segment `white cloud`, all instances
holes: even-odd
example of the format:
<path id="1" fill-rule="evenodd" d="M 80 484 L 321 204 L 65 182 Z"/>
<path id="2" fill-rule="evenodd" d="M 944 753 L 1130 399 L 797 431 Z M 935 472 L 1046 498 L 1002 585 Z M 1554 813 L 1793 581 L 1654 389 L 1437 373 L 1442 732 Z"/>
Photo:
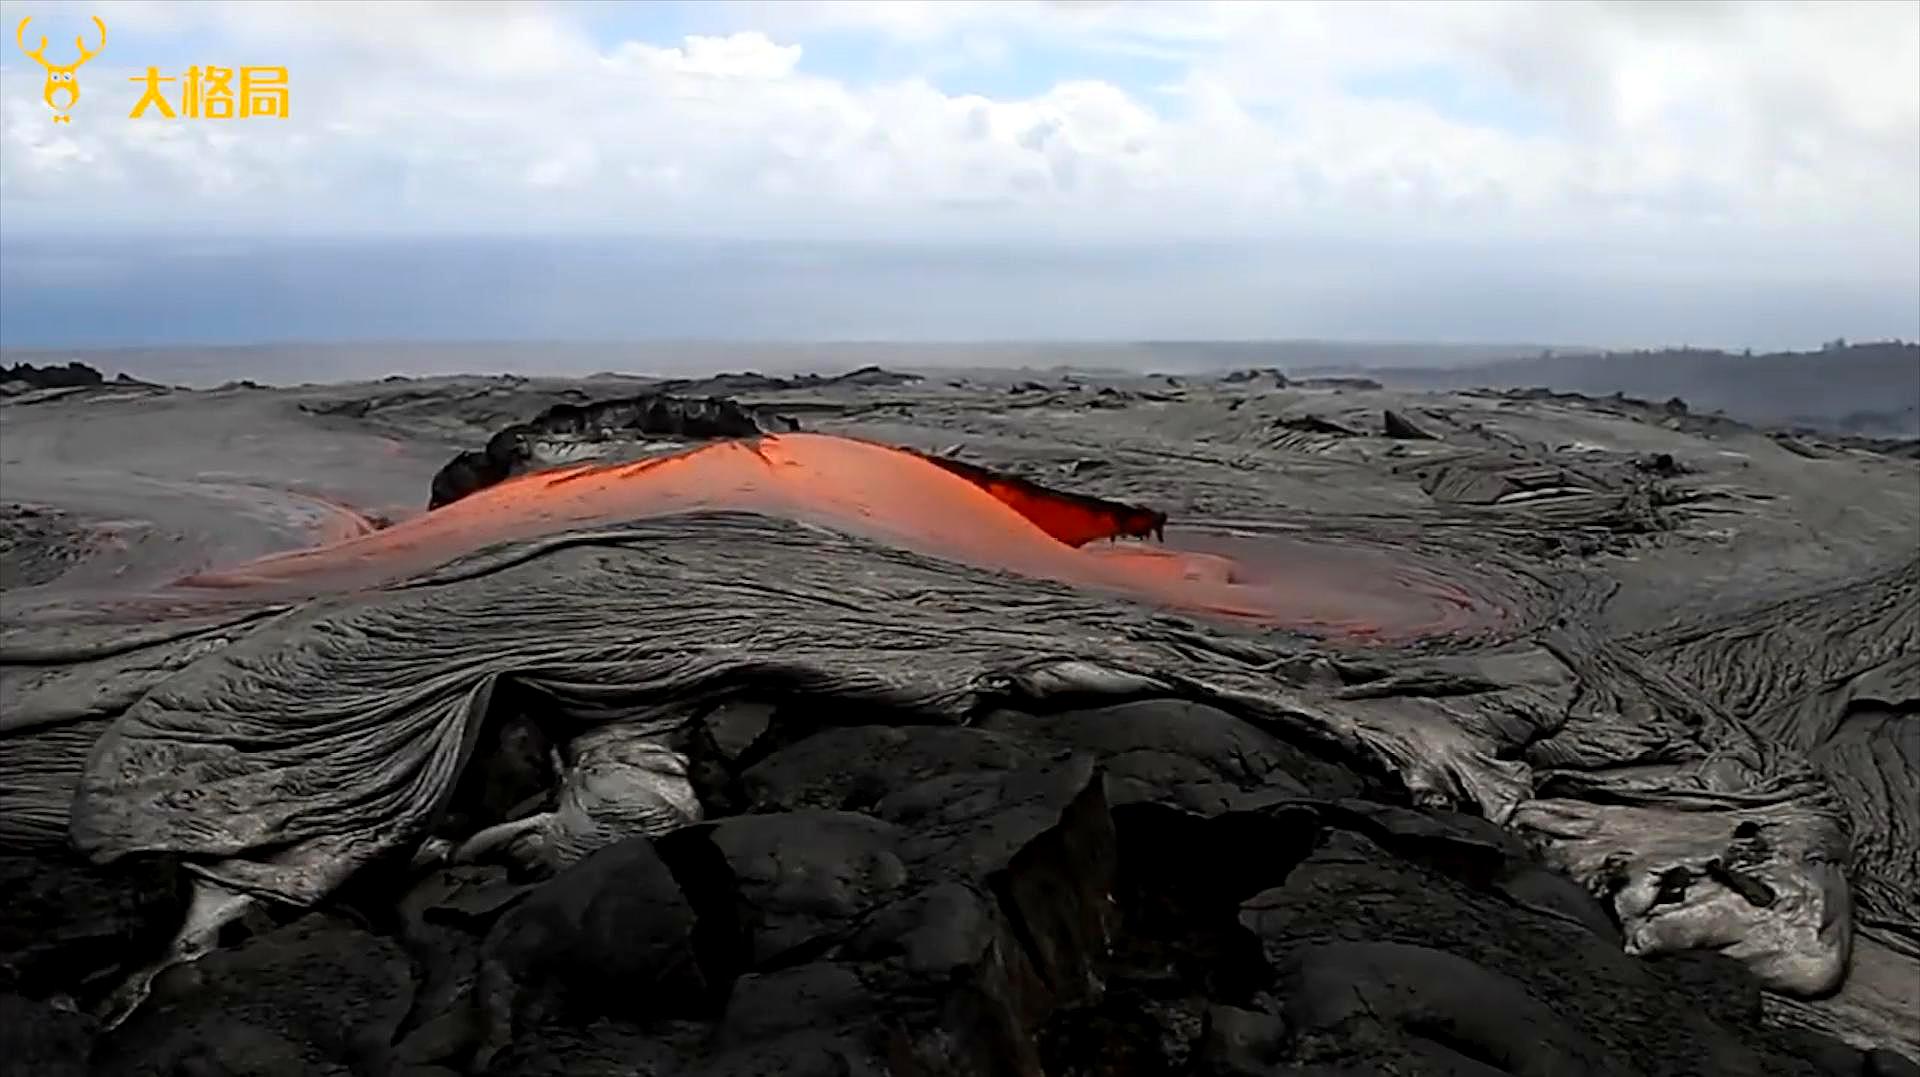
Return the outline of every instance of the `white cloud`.
<path id="1" fill-rule="evenodd" d="M 659 77 L 722 78 L 760 80 L 778 80 L 792 75 L 802 53 L 801 47 L 778 45 L 760 32 L 744 32 L 721 37 L 690 35 L 681 47 L 662 47 L 632 42 L 621 45 L 615 56 L 615 61 L 633 65 Z"/>
<path id="2" fill-rule="evenodd" d="M 1913 275 L 1920 211 L 1920 9 L 1912 4 L 1608 4 L 880 3 L 742 3 L 707 11 L 722 29 L 678 42 L 596 41 L 582 4 L 366 2 L 96 3 L 120 37 L 174 33 L 250 56 L 290 58 L 296 118 L 284 124 L 157 124 L 127 120 L 129 45 L 83 70 L 84 103 L 71 126 L 50 123 L 33 66 L 9 51 L 0 67 L 0 206 L 10 227 L 195 221 L 244 227 L 421 229 L 648 230 L 687 234 L 1156 239 L 1305 234 L 1447 240 L 1588 240 L 1666 251 L 1709 243 L 1752 257 L 1811 258 L 1852 271 Z M 922 78 L 874 84 L 829 77 L 807 62 L 810 39 L 856 29 L 925 53 L 929 72 L 956 55 L 1001 69 L 1037 41 L 1059 56 L 1153 56 L 1178 63 L 1165 95 L 1060 69 L 1052 88 L 1022 98 L 948 94 Z M 1429 102 L 1362 93 L 1366 79 L 1466 89 L 1534 126 L 1461 116 Z M 26 5 L 0 5 L 10 26 Z"/>

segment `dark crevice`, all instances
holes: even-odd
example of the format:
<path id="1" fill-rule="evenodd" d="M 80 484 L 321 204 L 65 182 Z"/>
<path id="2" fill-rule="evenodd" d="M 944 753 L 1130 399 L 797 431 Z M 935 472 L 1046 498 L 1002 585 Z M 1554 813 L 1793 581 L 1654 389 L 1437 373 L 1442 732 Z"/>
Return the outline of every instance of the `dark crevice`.
<path id="1" fill-rule="evenodd" d="M 1192 1056 L 1212 1004 L 1255 1006 L 1274 978 L 1258 938 L 1238 921 L 1242 902 L 1282 882 L 1315 845 L 1318 828 L 1312 813 L 1290 809 L 1207 818 L 1150 802 L 1113 808 L 1118 856 L 1113 898 L 1116 908 L 1112 951 L 1096 970 L 1106 989 L 1101 996 L 1056 1012 L 1035 1035 L 1048 1073 L 1068 1077 L 1090 1077 L 1125 1074 L 1171 1075 L 1194 1072 Z"/>
<path id="2" fill-rule="evenodd" d="M 654 846 L 696 914 L 693 936 L 694 953 L 704 978 L 717 1000 L 725 1000 L 735 980 L 751 968 L 748 932 L 741 916 L 741 894 L 732 869 L 714 840 L 711 824 L 681 828 L 657 839 Z"/>

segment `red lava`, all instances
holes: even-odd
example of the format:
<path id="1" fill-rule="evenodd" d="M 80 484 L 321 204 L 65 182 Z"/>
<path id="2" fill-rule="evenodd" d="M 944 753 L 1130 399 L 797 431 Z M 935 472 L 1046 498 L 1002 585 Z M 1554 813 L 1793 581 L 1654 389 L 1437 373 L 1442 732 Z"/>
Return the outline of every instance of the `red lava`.
<path id="1" fill-rule="evenodd" d="M 1167 546 L 1087 545 L 1095 539 L 1142 533 L 1157 514 L 1043 488 L 878 444 L 830 435 L 793 433 L 714 443 L 682 453 L 630 463 L 583 465 L 518 476 L 420 517 L 341 541 L 184 579 L 181 586 L 316 592 L 368 587 L 424 572 L 456 556 L 502 542 L 534 538 L 568 529 L 704 510 L 742 510 L 814 522 L 946 559 L 1118 594 L 1198 614 L 1358 638 L 1399 638 L 1464 629 L 1484 619 L 1468 594 L 1379 555 L 1327 550 L 1302 542 L 1185 534 Z"/>

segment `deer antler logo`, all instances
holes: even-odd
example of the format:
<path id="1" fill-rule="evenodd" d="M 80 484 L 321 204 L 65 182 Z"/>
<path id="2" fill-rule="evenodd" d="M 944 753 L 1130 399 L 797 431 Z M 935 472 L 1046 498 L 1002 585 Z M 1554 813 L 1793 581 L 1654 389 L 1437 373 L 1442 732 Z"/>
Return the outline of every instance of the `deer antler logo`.
<path id="1" fill-rule="evenodd" d="M 32 17 L 23 18 L 16 29 L 16 41 L 23 53 L 37 62 L 46 70 L 42 99 L 57 113 L 53 118 L 55 123 L 69 123 L 71 118 L 67 113 L 78 101 L 80 94 L 76 73 L 78 69 L 102 50 L 106 41 L 106 29 L 103 22 L 97 15 L 91 18 L 100 33 L 100 45 L 89 51 L 82 36 L 76 35 L 76 42 L 80 55 L 77 60 L 64 66 L 57 66 L 48 62 L 44 56 L 48 41 L 43 35 L 36 50 L 27 50 L 23 36 Z M 56 101 L 57 95 L 64 95 L 64 101 Z"/>

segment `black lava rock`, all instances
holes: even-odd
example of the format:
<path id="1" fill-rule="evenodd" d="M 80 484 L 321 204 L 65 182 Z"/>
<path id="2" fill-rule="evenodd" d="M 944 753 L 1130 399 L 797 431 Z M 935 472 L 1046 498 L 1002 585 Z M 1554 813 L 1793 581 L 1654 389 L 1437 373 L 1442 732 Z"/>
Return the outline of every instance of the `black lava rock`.
<path id="1" fill-rule="evenodd" d="M 88 1005 L 115 987 L 118 975 L 145 961 L 158 957 L 178 926 L 188 904 L 188 881 L 176 862 L 165 858 L 134 858 L 109 867 L 95 866 L 67 853 L 37 856 L 0 852 L 0 891 L 6 914 L 0 917 L 0 989 L 39 998 L 62 995 Z"/>
<path id="2" fill-rule="evenodd" d="M 387 1070 L 394 1035 L 412 1003 L 412 972 L 405 954 L 394 942 L 340 919 L 316 913 L 190 964 L 169 968 L 154 981 L 151 998 L 126 1023 L 101 1039 L 95 1064 L 104 1071 L 119 1074 L 354 1074 Z"/>

